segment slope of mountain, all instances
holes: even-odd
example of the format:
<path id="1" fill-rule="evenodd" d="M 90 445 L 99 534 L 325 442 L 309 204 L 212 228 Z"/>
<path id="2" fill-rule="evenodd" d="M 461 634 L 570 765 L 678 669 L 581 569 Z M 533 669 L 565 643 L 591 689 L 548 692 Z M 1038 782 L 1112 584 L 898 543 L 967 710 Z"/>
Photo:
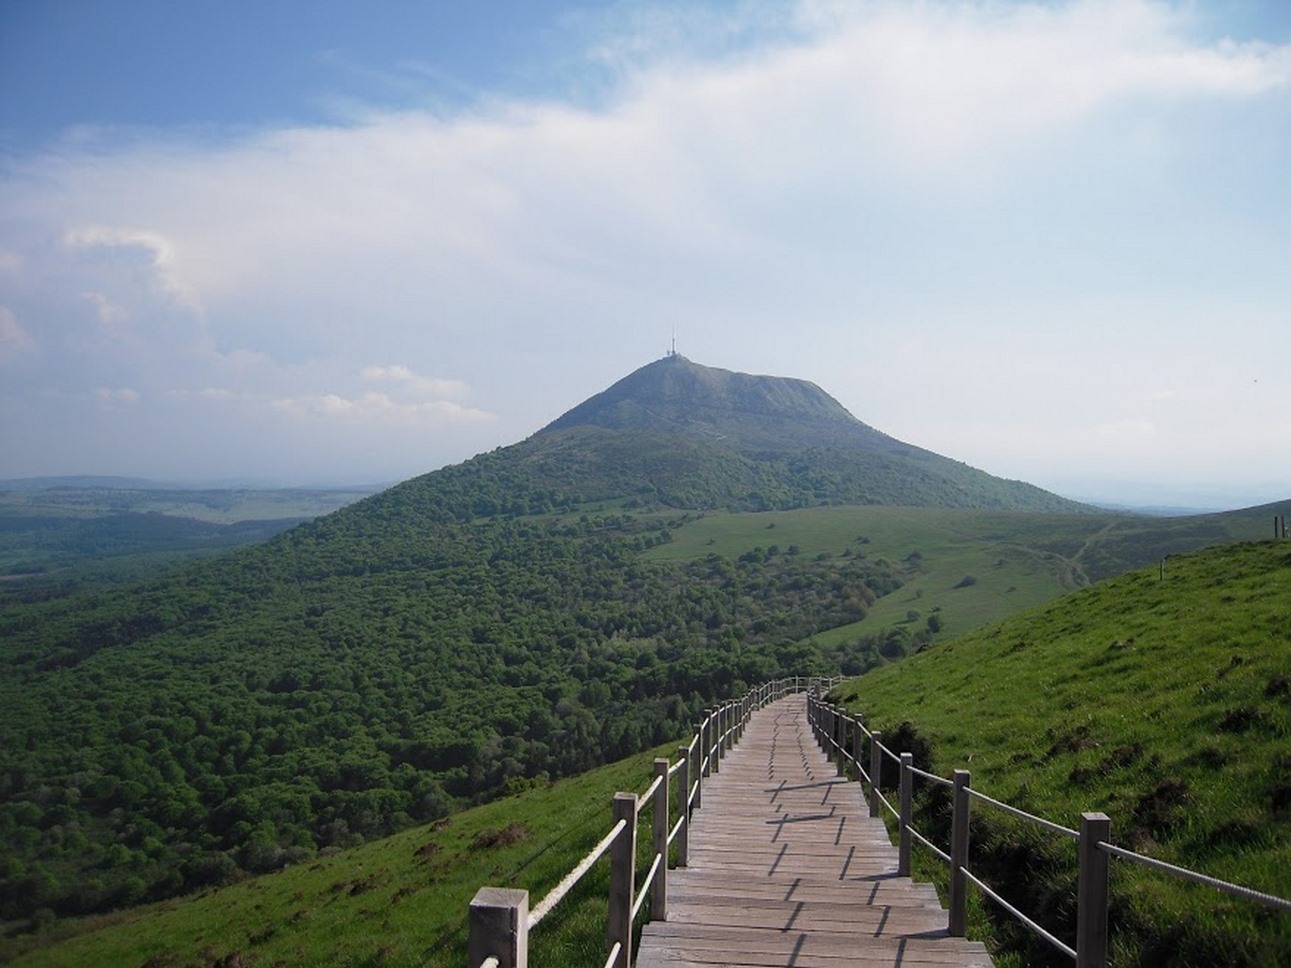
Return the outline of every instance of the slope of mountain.
<path id="1" fill-rule="evenodd" d="M 1112 820 L 1112 840 L 1122 847 L 1285 898 L 1291 897 L 1291 562 L 1291 542 L 1267 540 L 1209 549 L 1098 584 L 880 669 L 839 688 L 839 698 L 916 755 L 917 765 L 946 777 L 955 768 L 970 768 L 973 788 L 1074 829 L 1082 811 L 1104 811 Z M 1112 861 L 1113 965 L 1291 965 L 1291 917 L 1120 861 Z M 1069 943 L 1074 940 L 1075 853 L 1065 843 L 983 804 L 973 805 L 973 868 L 1009 900 Z M 1024 965 L 1059 963 L 1047 945 L 988 904 L 987 911 Z M 949 815 L 941 793 L 924 797 L 920 823 L 944 844 Z"/>
<path id="2" fill-rule="evenodd" d="M 581 770 L 678 735 L 704 704 L 770 675 L 831 672 L 854 662 L 857 649 L 812 640 L 820 631 L 855 622 L 919 567 L 848 549 L 804 555 L 791 543 L 661 562 L 644 558 L 703 507 L 784 508 L 848 502 L 1084 510 L 1054 496 L 901 444 L 863 426 L 811 384 L 714 371 L 674 357 L 650 365 L 526 441 L 409 481 L 250 548 L 199 562 L 132 587 L 41 603 L 0 605 L 0 832 L 14 848 L 0 860 L 0 919 L 60 916 L 134 904 L 285 864 L 442 815 L 463 804 Z M 639 427 L 616 429 L 612 413 L 640 414 Z"/>
<path id="3" fill-rule="evenodd" d="M 896 746 L 914 750 L 919 765 L 939 773 L 971 765 L 973 787 L 1074 827 L 1080 810 L 1106 809 L 1116 843 L 1286 896 L 1291 892 L 1291 691 L 1287 662 L 1291 543 L 1264 541 L 1173 559 L 1165 580 L 1155 568 L 1104 583 L 846 683 L 838 691 Z M 583 856 L 608 827 L 611 792 L 645 787 L 651 759 L 638 757 L 456 814 L 449 820 L 189 899 L 56 926 L 45 938 L 18 940 L 0 951 L 16 965 L 212 964 L 236 953 L 243 964 L 461 965 L 466 957 L 465 910 L 476 889 L 485 884 L 523 888 L 540 898 Z M 1281 965 L 1291 963 L 1291 928 L 1286 918 L 1149 871 L 1117 866 L 1113 876 L 1113 965 Z M 1021 827 L 985 803 L 973 806 L 972 868 L 1057 935 L 1071 941 L 1074 854 L 1061 839 Z M 595 964 L 603 955 L 607 881 L 601 865 L 531 937 L 535 964 Z M 994 931 L 998 965 L 1070 964 L 1000 914 Z M 919 784 L 919 828 L 946 844 L 946 805 Z M 989 930 L 995 908 L 982 900 L 971 930 Z M 916 846 L 932 874 L 945 869 Z"/>

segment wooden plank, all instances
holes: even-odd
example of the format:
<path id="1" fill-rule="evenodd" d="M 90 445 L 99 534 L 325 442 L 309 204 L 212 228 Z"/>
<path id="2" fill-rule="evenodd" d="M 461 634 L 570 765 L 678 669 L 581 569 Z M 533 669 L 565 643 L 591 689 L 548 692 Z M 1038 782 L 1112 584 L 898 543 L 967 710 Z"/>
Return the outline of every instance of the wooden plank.
<path id="1" fill-rule="evenodd" d="M 721 770 L 705 783 L 703 809 L 694 814 L 689 833 L 689 865 L 670 872 L 667 920 L 645 925 L 636 963 L 643 968 L 681 968 L 689 965 L 780 966 L 837 968 L 988 966 L 992 963 L 982 944 L 948 936 L 945 912 L 931 886 L 895 876 L 897 857 L 882 821 L 871 818 L 858 784 L 841 779 L 810 736 L 803 696 L 793 696 L 769 706 L 753 715 L 740 744 L 722 761 Z"/>

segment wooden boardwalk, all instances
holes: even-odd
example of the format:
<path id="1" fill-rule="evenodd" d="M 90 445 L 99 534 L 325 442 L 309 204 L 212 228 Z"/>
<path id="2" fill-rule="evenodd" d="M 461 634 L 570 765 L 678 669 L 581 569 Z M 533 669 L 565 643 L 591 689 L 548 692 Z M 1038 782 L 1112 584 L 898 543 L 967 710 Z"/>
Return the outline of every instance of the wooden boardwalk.
<path id="1" fill-rule="evenodd" d="M 695 812 L 689 840 L 689 867 L 669 872 L 667 921 L 653 921 L 643 928 L 636 964 L 644 968 L 713 965 L 877 968 L 881 966 L 988 966 L 992 963 L 982 944 L 948 936 L 946 915 L 933 888 L 896 875 L 897 853 L 881 820 L 870 818 L 858 784 L 843 781 L 813 740 L 806 720 L 804 695 L 798 693 L 755 712 L 739 745 L 720 762 L 720 773 L 705 779 L 702 809 Z"/>

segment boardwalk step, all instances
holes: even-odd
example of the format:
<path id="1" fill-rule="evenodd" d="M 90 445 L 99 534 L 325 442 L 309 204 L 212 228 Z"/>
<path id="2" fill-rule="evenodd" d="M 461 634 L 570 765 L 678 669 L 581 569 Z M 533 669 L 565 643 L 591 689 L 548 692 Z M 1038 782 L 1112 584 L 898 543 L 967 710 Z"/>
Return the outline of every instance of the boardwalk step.
<path id="1" fill-rule="evenodd" d="M 688 866 L 668 873 L 668 920 L 651 922 L 643 928 L 636 964 L 642 968 L 677 968 L 714 965 L 843 968 L 985 966 L 993 964 L 982 944 L 948 936 L 946 915 L 933 888 L 896 875 L 897 857 L 882 821 L 870 817 L 857 784 L 842 781 L 811 738 L 802 695 L 784 698 L 754 714 L 739 745 L 722 760 L 719 773 L 705 780 L 703 809 L 697 812 L 691 829 Z"/>

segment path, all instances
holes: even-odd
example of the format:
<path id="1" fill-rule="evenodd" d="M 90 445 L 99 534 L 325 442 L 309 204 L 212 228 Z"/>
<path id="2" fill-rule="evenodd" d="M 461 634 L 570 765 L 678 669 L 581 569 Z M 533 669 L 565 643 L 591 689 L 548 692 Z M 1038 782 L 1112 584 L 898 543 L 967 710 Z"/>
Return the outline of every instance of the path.
<path id="1" fill-rule="evenodd" d="M 896 875 L 897 855 L 881 820 L 869 818 L 858 784 L 840 779 L 812 738 L 805 716 L 805 697 L 798 693 L 755 712 L 738 746 L 721 761 L 720 773 L 705 779 L 702 808 L 693 814 L 688 867 L 669 872 L 667 921 L 651 921 L 643 930 L 636 964 L 642 968 L 676 968 L 693 965 L 774 966 L 841 968 L 988 966 L 992 963 L 982 944 L 948 936 L 946 915 L 933 888 Z"/>

